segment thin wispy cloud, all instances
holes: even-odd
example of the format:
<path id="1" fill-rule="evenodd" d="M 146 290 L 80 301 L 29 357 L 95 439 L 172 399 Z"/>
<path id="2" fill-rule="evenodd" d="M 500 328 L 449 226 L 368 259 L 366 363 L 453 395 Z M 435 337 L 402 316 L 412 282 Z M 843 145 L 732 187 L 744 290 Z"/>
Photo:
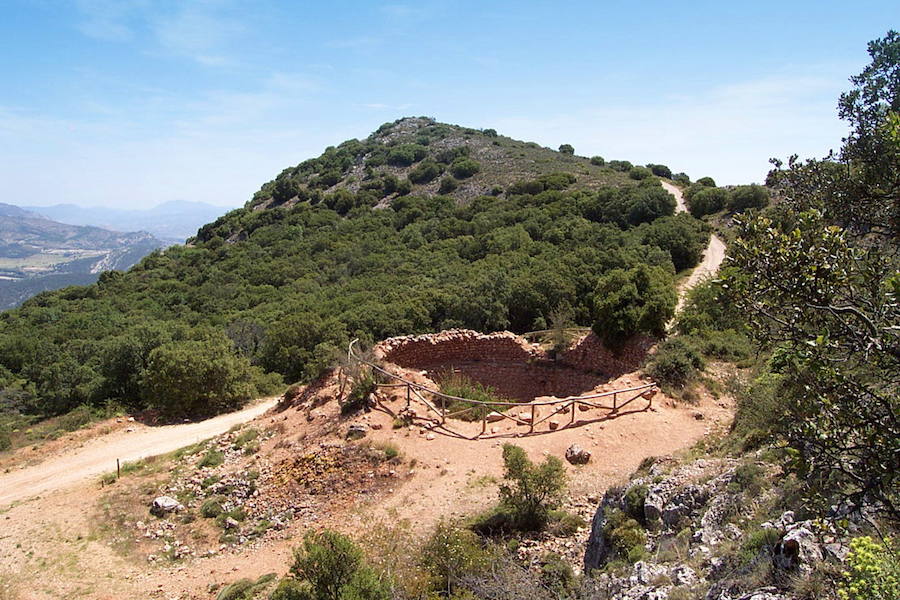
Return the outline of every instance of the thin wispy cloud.
<path id="1" fill-rule="evenodd" d="M 103 41 L 122 42 L 131 40 L 134 36 L 132 21 L 136 14 L 148 7 L 146 0 L 77 0 L 76 5 L 83 18 L 75 25 L 86 36 Z"/>

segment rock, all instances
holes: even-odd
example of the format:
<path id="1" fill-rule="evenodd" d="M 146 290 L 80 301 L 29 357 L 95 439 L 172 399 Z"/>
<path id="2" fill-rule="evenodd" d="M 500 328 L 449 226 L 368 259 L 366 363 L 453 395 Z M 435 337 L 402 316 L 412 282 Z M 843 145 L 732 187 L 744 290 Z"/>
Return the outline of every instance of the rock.
<path id="1" fill-rule="evenodd" d="M 498 427 L 491 427 L 490 429 L 490 433 L 493 434 L 494 434 L 498 433 L 499 429 Z"/>
<path id="2" fill-rule="evenodd" d="M 381 430 L 383 427 L 384 426 L 380 423 L 371 423 L 370 426 L 372 430 Z"/>
<path id="3" fill-rule="evenodd" d="M 576 444 L 572 444 L 565 452 L 565 457 L 567 461 L 574 465 L 577 464 L 584 464 L 588 463 L 591 457 L 591 453 L 588 451 L 583 449 Z"/>
<path id="4" fill-rule="evenodd" d="M 365 424 L 351 424 L 348 428 L 346 435 L 346 439 L 352 440 L 359 439 L 366 436 L 368 428 Z"/>
<path id="5" fill-rule="evenodd" d="M 586 546 L 584 558 L 584 572 L 589 573 L 593 570 L 601 567 L 606 561 L 611 551 L 611 546 L 609 542 L 606 538 L 603 531 L 605 522 L 604 509 L 604 505 L 599 505 L 592 520 L 591 529 Z"/>
<path id="6" fill-rule="evenodd" d="M 667 575 L 667 568 L 663 566 L 649 563 L 643 561 L 639 561 L 633 565 L 632 575 L 629 577 L 629 581 L 634 584 L 649 585 L 658 577 Z"/>
<path id="7" fill-rule="evenodd" d="M 184 506 L 174 498 L 167 496 L 159 496 L 152 501 L 150 508 L 150 513 L 156 516 L 160 517 L 172 512 L 183 510 Z"/>
<path id="8" fill-rule="evenodd" d="M 493 423 L 501 421 L 505 418 L 503 414 L 493 411 L 486 415 L 486 421 L 489 423 Z"/>
<path id="9" fill-rule="evenodd" d="M 238 521 L 230 517 L 227 517 L 224 522 L 225 529 L 237 529 L 241 526 Z"/>
<path id="10" fill-rule="evenodd" d="M 806 527 L 806 523 L 801 523 L 783 536 L 782 540 L 775 547 L 773 561 L 776 567 L 783 569 L 800 569 L 804 571 L 811 570 L 814 563 L 822 560 L 823 556 L 822 551 L 812 531 Z"/>
<path id="11" fill-rule="evenodd" d="M 436 439 L 436 437 L 434 433 L 428 433 L 427 435 L 426 433 L 425 439 L 430 441 Z"/>
<path id="12" fill-rule="evenodd" d="M 560 425 L 559 421 L 555 420 L 549 420 L 548 422 L 549 430 L 554 431 L 558 429 Z"/>
<path id="13" fill-rule="evenodd" d="M 691 416 L 696 420 L 703 420 L 706 418 L 705 417 L 703 413 L 698 411 L 694 411 Z"/>
<path id="14" fill-rule="evenodd" d="M 698 578 L 695 571 L 691 568 L 685 565 L 679 565 L 671 570 L 671 576 L 674 584 L 681 586 L 692 586 L 698 582 Z"/>

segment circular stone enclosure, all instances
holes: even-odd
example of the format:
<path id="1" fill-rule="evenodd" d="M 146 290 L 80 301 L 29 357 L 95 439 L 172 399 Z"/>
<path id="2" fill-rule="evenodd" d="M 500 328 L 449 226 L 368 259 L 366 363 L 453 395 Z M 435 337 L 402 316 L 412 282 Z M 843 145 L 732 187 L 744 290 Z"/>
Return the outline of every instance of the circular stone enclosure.
<path id="1" fill-rule="evenodd" d="M 584 394 L 609 380 L 606 376 L 550 360 L 540 348 L 509 332 L 483 334 L 468 330 L 450 330 L 436 334 L 391 338 L 375 346 L 376 356 L 401 368 L 425 371 L 427 376 L 439 386 L 451 376 L 464 378 L 491 388 L 499 396 L 513 401 L 530 402 L 540 396 L 564 397 Z"/>

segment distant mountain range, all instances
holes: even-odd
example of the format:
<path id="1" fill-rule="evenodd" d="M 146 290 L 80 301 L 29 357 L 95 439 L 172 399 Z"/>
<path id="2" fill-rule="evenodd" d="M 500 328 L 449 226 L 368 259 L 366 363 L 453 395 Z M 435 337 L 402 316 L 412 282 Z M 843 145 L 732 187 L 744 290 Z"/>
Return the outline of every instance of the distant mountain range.
<path id="1" fill-rule="evenodd" d="M 60 204 L 49 206 L 28 206 L 20 208 L 44 216 L 59 222 L 74 225 L 88 225 L 118 231 L 145 231 L 165 242 L 174 243 L 182 243 L 188 238 L 195 235 L 199 227 L 215 220 L 230 209 L 200 202 L 182 201 L 170 201 L 149 209 L 117 209 L 102 207 L 84 207 L 71 204 Z"/>
<path id="2" fill-rule="evenodd" d="M 0 203 L 0 309 L 12 308 L 37 293 L 73 285 L 86 285 L 94 282 L 102 271 L 128 269 L 151 251 L 169 244 L 144 231 L 132 233 L 123 233 L 98 227 L 64 224 L 16 206 Z"/>

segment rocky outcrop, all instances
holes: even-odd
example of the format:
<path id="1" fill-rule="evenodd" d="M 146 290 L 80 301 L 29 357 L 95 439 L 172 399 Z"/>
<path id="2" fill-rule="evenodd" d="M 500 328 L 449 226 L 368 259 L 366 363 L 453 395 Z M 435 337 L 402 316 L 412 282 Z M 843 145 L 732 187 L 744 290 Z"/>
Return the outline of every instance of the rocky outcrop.
<path id="1" fill-rule="evenodd" d="M 658 461 L 624 486 L 609 490 L 600 502 L 594 515 L 584 558 L 585 572 L 594 571 L 596 578 L 619 599 L 667 598 L 672 590 L 679 589 L 678 596 L 719 600 L 792 600 L 793 596 L 785 591 L 787 582 L 808 576 L 824 560 L 840 562 L 846 557 L 847 548 L 835 531 L 811 520 L 796 521 L 795 512 L 785 511 L 758 526 L 758 507 L 773 505 L 773 467 L 759 463 L 722 458 L 697 460 L 684 464 L 669 460 Z M 636 562 L 629 573 L 596 571 L 611 561 L 626 559 L 614 538 L 619 521 L 607 522 L 615 517 L 617 510 L 625 514 L 631 525 L 643 529 L 647 545 L 628 555 L 648 557 Z M 768 577 L 777 587 L 759 586 L 758 572 L 769 573 Z M 748 492 L 748 473 L 760 479 Z M 751 547 L 756 554 L 746 554 Z"/>

